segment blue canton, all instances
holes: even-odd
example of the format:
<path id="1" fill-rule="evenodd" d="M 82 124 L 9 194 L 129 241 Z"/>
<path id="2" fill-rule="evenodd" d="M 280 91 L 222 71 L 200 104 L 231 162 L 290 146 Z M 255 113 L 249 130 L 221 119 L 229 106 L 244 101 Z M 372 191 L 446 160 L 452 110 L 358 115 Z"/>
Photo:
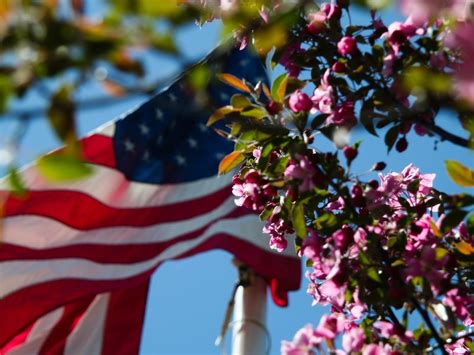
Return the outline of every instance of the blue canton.
<path id="1" fill-rule="evenodd" d="M 216 108 L 229 104 L 230 99 L 237 91 L 231 87 L 218 81 L 214 74 L 221 72 L 232 74 L 239 78 L 244 78 L 253 85 L 259 81 L 267 81 L 266 71 L 259 58 L 247 50 L 232 49 L 229 53 L 215 58 L 211 55 L 207 63 L 212 75 L 207 91 L 211 104 L 204 105 L 198 103 L 197 96 L 187 84 L 186 75 L 182 76 L 166 90 L 158 94 L 134 111 L 116 122 L 116 129 L 113 141 L 117 167 L 131 181 L 159 184 L 181 183 L 195 180 L 217 174 L 218 165 L 221 159 L 232 150 L 233 143 L 218 135 L 212 128 L 206 126 L 207 119 Z"/>

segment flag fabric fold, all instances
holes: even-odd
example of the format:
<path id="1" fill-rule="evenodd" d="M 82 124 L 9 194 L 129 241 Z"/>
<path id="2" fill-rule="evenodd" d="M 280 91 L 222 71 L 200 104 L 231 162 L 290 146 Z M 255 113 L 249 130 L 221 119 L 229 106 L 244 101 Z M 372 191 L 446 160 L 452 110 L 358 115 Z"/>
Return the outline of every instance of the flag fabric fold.
<path id="1" fill-rule="evenodd" d="M 23 171 L 22 176 L 29 191 L 26 196 L 19 197 L 9 194 L 3 181 L 5 200 L 0 253 L 0 353 L 17 354 L 32 353 L 67 354 L 77 352 L 92 354 L 126 354 L 138 352 L 149 279 L 154 270 L 164 261 L 182 258 L 213 249 L 222 249 L 230 252 L 265 278 L 271 287 L 273 298 L 278 305 L 286 305 L 286 292 L 300 288 L 300 263 L 292 253 L 275 253 L 268 248 L 268 238 L 261 234 L 261 224 L 253 213 L 235 205 L 231 193 L 231 176 L 216 177 L 218 163 L 223 156 L 232 150 L 232 144 L 207 127 L 206 122 L 213 108 L 225 105 L 236 91 L 212 78 L 204 91 L 195 91 L 185 74 L 164 91 L 137 108 L 95 131 L 80 141 L 86 162 L 94 169 L 89 178 L 73 182 L 52 184 L 44 180 L 33 165 Z M 259 60 L 248 51 L 233 50 L 209 56 L 206 63 L 211 73 L 226 72 L 255 83 L 266 79 L 265 71 Z"/>

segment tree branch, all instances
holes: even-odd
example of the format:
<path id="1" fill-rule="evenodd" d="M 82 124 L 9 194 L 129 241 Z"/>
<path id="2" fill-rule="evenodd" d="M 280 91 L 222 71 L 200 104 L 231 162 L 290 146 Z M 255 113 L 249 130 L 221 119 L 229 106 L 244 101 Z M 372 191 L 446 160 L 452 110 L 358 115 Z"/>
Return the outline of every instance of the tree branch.
<path id="1" fill-rule="evenodd" d="M 456 145 L 468 148 L 470 148 L 473 143 L 470 140 L 457 136 L 434 124 L 426 121 L 420 120 L 415 120 L 416 123 L 419 124 L 433 133 L 437 135 L 442 139 L 450 142 Z"/>
<path id="2" fill-rule="evenodd" d="M 423 308 L 415 297 L 412 297 L 411 300 L 417 310 L 420 314 L 427 325 L 431 331 L 433 336 L 438 344 L 439 347 L 443 354 L 447 354 L 447 352 L 444 347 L 445 343 L 445 342 L 438 333 L 431 320 L 427 311 Z"/>

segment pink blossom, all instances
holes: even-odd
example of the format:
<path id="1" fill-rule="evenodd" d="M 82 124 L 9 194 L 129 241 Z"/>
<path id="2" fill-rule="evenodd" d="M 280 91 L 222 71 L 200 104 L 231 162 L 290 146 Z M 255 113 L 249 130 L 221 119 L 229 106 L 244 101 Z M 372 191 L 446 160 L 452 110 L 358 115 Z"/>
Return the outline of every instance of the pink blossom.
<path id="1" fill-rule="evenodd" d="M 328 19 L 333 19 L 331 18 L 340 19 L 342 14 L 341 9 L 337 4 L 333 4 L 332 2 L 330 3 L 324 3 L 321 7 L 321 11 L 323 11 L 326 15 Z"/>
<path id="2" fill-rule="evenodd" d="M 384 57 L 383 61 L 383 65 L 382 74 L 386 76 L 389 76 L 393 74 L 393 66 L 395 62 L 396 58 L 396 57 L 395 53 L 391 52 L 386 56 Z"/>
<path id="3" fill-rule="evenodd" d="M 308 111 L 312 108 L 313 104 L 311 100 L 308 95 L 300 90 L 297 90 L 290 96 L 289 101 L 289 105 L 291 109 L 295 112 L 299 112 Z"/>
<path id="4" fill-rule="evenodd" d="M 445 272 L 441 271 L 445 264 L 447 259 L 444 257 L 439 260 L 437 259 L 435 250 L 430 247 L 423 247 L 420 257 L 416 258 L 415 257 L 408 259 L 406 269 L 405 267 L 406 280 L 409 281 L 416 276 L 422 276 L 426 278 L 430 284 L 432 290 L 435 295 L 439 293 L 442 283 L 446 277 Z"/>
<path id="5" fill-rule="evenodd" d="M 365 312 L 366 308 L 365 304 L 360 301 L 359 296 L 359 291 L 358 289 L 353 293 L 352 298 L 353 296 L 353 302 L 349 303 L 347 306 L 351 314 L 355 319 L 359 319 L 361 318 L 363 313 Z"/>
<path id="6" fill-rule="evenodd" d="M 334 124 L 340 126 L 352 127 L 357 123 L 354 112 L 354 103 L 347 101 L 342 104 L 336 107 L 333 113 L 327 118 L 326 122 L 330 124 Z"/>
<path id="7" fill-rule="evenodd" d="M 303 245 L 301 251 L 303 255 L 307 258 L 312 260 L 316 260 L 319 259 L 322 249 L 322 245 L 321 240 L 317 233 L 314 230 L 310 229 L 307 238 L 304 240 Z"/>
<path id="8" fill-rule="evenodd" d="M 458 229 L 459 237 L 466 242 L 473 246 L 474 246 L 474 235 L 470 235 L 466 225 L 464 221 L 463 221 L 459 224 Z"/>
<path id="9" fill-rule="evenodd" d="M 261 212 L 269 198 L 274 195 L 275 191 L 272 186 L 264 181 L 264 180 L 257 171 L 252 169 L 246 173 L 244 179 L 242 179 L 236 175 L 233 179 L 233 183 L 232 192 L 234 196 L 238 197 L 235 201 L 236 206 L 243 206 L 252 210 Z"/>
<path id="10" fill-rule="evenodd" d="M 307 31 L 313 35 L 315 35 L 321 33 L 324 28 L 325 24 L 327 20 L 327 16 L 325 12 L 321 10 L 320 11 L 311 13 L 308 16 L 308 23 L 306 27 Z"/>
<path id="11" fill-rule="evenodd" d="M 360 352 L 364 344 L 365 336 L 363 330 L 356 325 L 349 330 L 344 333 L 342 340 L 343 349 L 349 353 L 356 352 Z"/>
<path id="12" fill-rule="evenodd" d="M 353 230 L 349 227 L 347 226 L 343 226 L 343 228 L 339 230 L 338 230 L 332 234 L 332 238 L 334 241 L 335 245 L 341 252 L 345 252 L 351 243 L 353 243 L 354 239 L 354 234 Z"/>
<path id="13" fill-rule="evenodd" d="M 270 248 L 278 251 L 279 253 L 287 249 L 288 243 L 284 236 L 280 235 L 271 235 L 271 237 L 269 243 Z"/>
<path id="14" fill-rule="evenodd" d="M 462 18 L 465 16 L 467 1 L 465 0 L 400 0 L 400 6 L 403 13 L 408 16 L 409 15 L 413 17 L 416 23 L 421 24 L 431 19 L 436 19 L 445 14 L 453 16 L 456 18 Z"/>
<path id="15" fill-rule="evenodd" d="M 315 337 L 320 337 L 324 339 L 335 339 L 339 333 L 341 333 L 344 329 L 344 316 L 341 314 L 334 313 L 330 315 L 323 315 L 318 326 L 314 332 Z"/>
<path id="16" fill-rule="evenodd" d="M 432 53 L 430 57 L 430 65 L 434 67 L 435 68 L 442 70 L 448 65 L 448 60 L 447 62 L 446 56 L 444 52 L 435 52 L 437 53 Z"/>
<path id="17" fill-rule="evenodd" d="M 341 210 L 344 208 L 345 204 L 344 199 L 341 197 L 340 197 L 336 200 L 332 201 L 327 205 L 326 209 L 330 211 L 334 211 Z"/>
<path id="18" fill-rule="evenodd" d="M 287 46 L 284 52 L 280 58 L 279 63 L 284 66 L 289 76 L 293 77 L 297 77 L 300 73 L 301 69 L 298 65 L 294 63 L 293 58 L 294 55 L 305 51 L 301 47 L 300 43 L 296 42 L 291 44 Z"/>
<path id="19" fill-rule="evenodd" d="M 412 24 L 408 23 L 395 22 L 390 24 L 388 28 L 388 41 L 391 46 L 394 53 L 398 54 L 400 46 L 404 43 L 410 38 L 416 34 L 417 27 Z"/>
<path id="20" fill-rule="evenodd" d="M 456 66 L 454 76 L 455 81 L 454 84 L 454 88 L 461 99 L 465 100 L 474 106 L 474 41 L 471 39 L 474 38 L 474 23 L 470 22 L 466 22 L 458 25 L 453 33 L 446 38 L 447 45 L 455 49 L 459 50 L 462 56 L 462 62 Z"/>
<path id="21" fill-rule="evenodd" d="M 220 8 L 222 12 L 232 12 L 237 10 L 238 6 L 238 1 L 236 0 L 220 0 Z"/>
<path id="22" fill-rule="evenodd" d="M 473 324 L 474 310 L 474 296 L 464 295 L 459 289 L 455 288 L 448 291 L 445 295 L 443 300 L 443 304 L 452 309 L 456 316 L 463 321 L 466 326 L 470 326 Z"/>
<path id="23" fill-rule="evenodd" d="M 467 346 L 466 342 L 466 338 L 462 338 L 451 344 L 449 344 L 445 345 L 445 348 L 449 355 L 450 354 L 469 354 L 470 352 L 469 348 Z"/>
<path id="24" fill-rule="evenodd" d="M 424 126 L 422 124 L 416 123 L 414 127 L 415 133 L 419 135 L 419 136 L 423 136 L 427 134 L 428 132 Z M 432 113 L 428 113 L 420 116 L 420 120 L 423 121 L 430 123 L 433 123 L 434 117 Z"/>
<path id="25" fill-rule="evenodd" d="M 313 179 L 316 172 L 316 170 L 311 162 L 307 156 L 299 156 L 296 161 L 291 161 L 285 170 L 284 175 L 286 178 L 302 180 L 299 186 L 299 191 L 308 191 L 314 188 L 315 186 Z"/>
<path id="26" fill-rule="evenodd" d="M 433 234 L 431 224 L 434 222 L 431 216 L 427 215 L 423 215 L 421 218 L 414 222 L 413 226 L 410 230 L 408 235 L 409 237 L 406 247 L 406 250 L 411 251 L 419 250 L 425 246 L 428 246 L 432 245 L 436 242 L 436 238 Z"/>
<path id="27" fill-rule="evenodd" d="M 280 216 L 281 208 L 280 206 L 276 206 L 272 212 L 272 214 L 268 220 L 263 228 L 263 233 L 270 235 L 269 245 L 271 249 L 274 249 L 280 252 L 284 251 L 288 245 L 285 235 L 293 232 L 286 223 Z"/>
<path id="28" fill-rule="evenodd" d="M 314 332 L 312 325 L 308 324 L 303 328 L 301 329 L 294 335 L 293 341 L 282 341 L 281 346 L 281 355 L 308 355 L 312 353 L 312 349 L 316 344 L 316 340 L 313 334 Z"/>
<path id="29" fill-rule="evenodd" d="M 362 355 L 389 355 L 393 352 L 389 344 L 382 345 L 384 344 L 380 343 L 378 344 L 371 344 L 365 345 L 363 349 L 362 350 Z"/>
<path id="30" fill-rule="evenodd" d="M 314 106 L 310 113 L 322 112 L 321 113 L 328 114 L 332 112 L 332 108 L 334 104 L 335 99 L 334 95 L 334 91 L 332 87 L 329 83 L 329 76 L 332 70 L 327 69 L 320 84 L 316 89 L 311 99 L 313 102 Z"/>
<path id="31" fill-rule="evenodd" d="M 338 42 L 337 46 L 339 54 L 343 55 L 344 56 L 351 54 L 355 54 L 358 50 L 357 43 L 355 39 L 353 37 L 349 36 L 345 36 Z"/>

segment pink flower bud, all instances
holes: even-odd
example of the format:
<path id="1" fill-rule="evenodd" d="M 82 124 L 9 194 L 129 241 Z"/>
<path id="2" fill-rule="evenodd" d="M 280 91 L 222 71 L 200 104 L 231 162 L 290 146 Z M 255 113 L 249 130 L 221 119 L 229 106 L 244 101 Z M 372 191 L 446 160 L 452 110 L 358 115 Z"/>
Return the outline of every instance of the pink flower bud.
<path id="1" fill-rule="evenodd" d="M 332 70 L 337 73 L 342 73 L 346 72 L 347 68 L 346 64 L 343 63 L 338 61 L 339 62 L 334 63 L 332 67 Z"/>
<path id="2" fill-rule="evenodd" d="M 408 143 L 406 138 L 405 137 L 401 137 L 396 144 L 396 149 L 398 152 L 402 152 L 406 150 L 408 146 Z"/>
<path id="3" fill-rule="evenodd" d="M 289 105 L 291 109 L 295 112 L 309 111 L 312 107 L 313 103 L 309 96 L 305 93 L 300 90 L 296 90 L 290 97 L 289 101 Z"/>
<path id="4" fill-rule="evenodd" d="M 350 162 L 357 156 L 358 152 L 354 147 L 349 146 L 345 146 L 343 149 L 343 153 L 349 163 Z"/>
<path id="5" fill-rule="evenodd" d="M 355 39 L 354 38 L 350 36 L 345 36 L 347 37 L 343 37 L 338 43 L 337 46 L 339 54 L 343 55 L 344 56 L 350 54 L 355 54 L 358 50 L 357 44 Z"/>
<path id="6" fill-rule="evenodd" d="M 270 101 L 266 106 L 267 111 L 271 114 L 273 115 L 277 114 L 282 111 L 282 106 L 281 104 L 274 101 Z"/>

